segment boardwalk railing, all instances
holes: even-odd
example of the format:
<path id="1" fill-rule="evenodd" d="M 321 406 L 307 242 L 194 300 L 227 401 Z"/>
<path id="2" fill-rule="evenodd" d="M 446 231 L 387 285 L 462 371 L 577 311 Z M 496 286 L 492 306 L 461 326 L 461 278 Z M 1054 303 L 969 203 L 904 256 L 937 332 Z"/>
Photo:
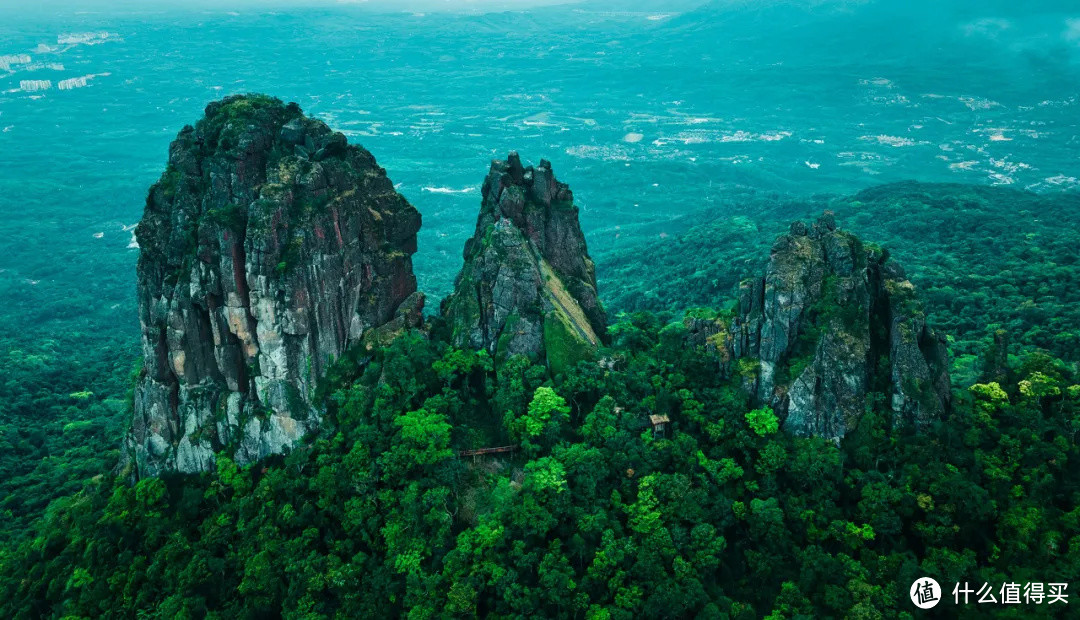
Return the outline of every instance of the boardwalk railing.
<path id="1" fill-rule="evenodd" d="M 514 445 L 508 446 L 494 447 L 460 451 L 458 455 L 463 457 L 467 456 L 476 456 L 490 454 L 512 452 L 518 447 Z"/>

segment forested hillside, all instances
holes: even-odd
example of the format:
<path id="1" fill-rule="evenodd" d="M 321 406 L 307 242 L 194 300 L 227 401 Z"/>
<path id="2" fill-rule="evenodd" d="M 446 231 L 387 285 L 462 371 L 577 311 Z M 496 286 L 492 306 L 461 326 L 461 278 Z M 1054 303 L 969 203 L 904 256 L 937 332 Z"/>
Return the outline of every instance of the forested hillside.
<path id="1" fill-rule="evenodd" d="M 120 442 L 130 418 L 130 380 L 136 365 L 138 348 L 133 340 L 125 339 L 114 333 L 102 338 L 78 333 L 54 337 L 39 334 L 18 334 L 0 338 L 0 542 L 24 537 L 52 500 L 78 491 L 92 478 L 111 475 L 119 457 Z"/>
<path id="2" fill-rule="evenodd" d="M 840 442 L 785 433 L 782 419 L 743 388 L 758 373 L 754 364 L 732 363 L 710 334 L 727 333 L 739 311 L 729 303 L 740 279 L 763 272 L 773 240 L 799 209 L 820 213 L 822 202 L 754 206 L 601 264 L 600 294 L 614 320 L 606 343 L 590 358 L 552 374 L 542 359 L 498 356 L 449 344 L 455 327 L 433 318 L 429 332 L 413 331 L 369 355 L 342 357 L 319 388 L 327 409 L 322 430 L 310 445 L 244 468 L 220 454 L 212 473 L 144 479 L 133 485 L 104 468 L 88 481 L 100 455 L 67 454 L 67 485 L 88 479 L 85 489 L 54 503 L 44 519 L 0 554 L 0 612 L 7 617 L 134 615 L 157 617 L 253 617 L 507 615 L 574 617 L 901 617 L 912 580 L 928 574 L 944 583 L 1075 582 L 1080 578 L 1080 384 L 1075 365 L 1076 313 L 1071 307 L 1076 251 L 1069 213 L 1077 199 L 968 187 L 906 184 L 879 188 L 829 203 L 839 224 L 859 233 L 870 256 L 903 264 L 925 302 L 928 320 L 952 338 L 954 399 L 949 410 L 920 432 L 892 421 L 886 393 L 871 394 L 867 411 Z M 1054 617 L 1059 606 L 1025 605 L 1024 617 Z M 813 312 L 843 320 L 844 306 L 830 307 L 827 294 Z M 1013 338 L 1007 355 L 990 338 L 1000 327 Z M 494 455 L 471 456 L 469 449 L 507 447 Z M 976 611 L 1008 615 L 1008 607 L 982 606 Z M 53 407 L 59 419 L 77 414 Z M 655 429 L 651 415 L 669 420 Z"/>
<path id="3" fill-rule="evenodd" d="M 414 0 L 60 0 L 0 3 L 0 620 L 413 618 L 754 619 L 1080 618 L 1080 0 Z"/>
<path id="4" fill-rule="evenodd" d="M 732 205 L 722 214 L 694 214 L 686 217 L 692 228 L 680 236 L 655 240 L 643 246 L 613 251 L 600 263 L 599 275 L 608 307 L 620 310 L 680 311 L 688 306 L 715 305 L 722 299 L 734 300 L 738 283 L 764 266 L 773 237 L 786 229 L 791 220 L 818 215 L 823 208 L 833 210 L 840 225 L 887 250 L 904 266 L 926 303 L 931 324 L 949 334 L 955 363 L 954 377 L 969 381 L 975 378 L 977 358 L 996 330 L 1007 330 L 1014 352 L 1042 350 L 1070 363 L 1080 362 L 1080 237 L 1075 218 L 1080 209 L 1080 196 L 1073 193 L 1041 195 L 1004 188 L 910 182 L 879 186 L 848 197 L 807 201 L 759 199 Z"/>
<path id="5" fill-rule="evenodd" d="M 707 355 L 685 346 L 684 329 L 641 313 L 612 326 L 617 343 L 602 365 L 586 362 L 554 381 L 522 358 L 493 371 L 490 357 L 415 336 L 398 340 L 354 381 L 344 381 L 332 400 L 333 431 L 282 459 L 243 469 L 220 457 L 216 472 L 195 477 L 146 479 L 133 486 L 107 475 L 54 506 L 33 536 L 5 552 L 0 567 L 0 607 L 7 618 L 144 612 L 153 617 L 361 616 L 476 614 L 618 617 L 687 615 L 895 617 L 914 578 L 930 573 L 943 582 L 1075 581 L 1080 560 L 1077 443 L 1080 391 L 1070 370 L 1042 355 L 1025 356 L 1006 383 L 977 384 L 929 433 L 915 435 L 891 430 L 880 412 L 872 414 L 842 443 L 785 435 L 768 409 L 750 409 L 737 388 L 719 378 Z M 455 451 L 483 445 L 514 445 L 517 451 L 505 457 L 457 457 Z M 672 426 L 665 435 L 653 436 L 647 415 L 669 415 Z M 1054 608 L 1029 606 L 1027 617 L 1051 617 Z"/>

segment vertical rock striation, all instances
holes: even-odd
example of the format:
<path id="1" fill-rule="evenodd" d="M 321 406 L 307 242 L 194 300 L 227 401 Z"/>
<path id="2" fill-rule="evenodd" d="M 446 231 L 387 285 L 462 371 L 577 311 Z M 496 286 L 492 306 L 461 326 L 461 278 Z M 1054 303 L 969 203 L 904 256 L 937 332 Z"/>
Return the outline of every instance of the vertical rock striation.
<path id="1" fill-rule="evenodd" d="M 606 315 L 599 301 L 593 263 L 589 257 L 570 188 L 556 179 L 546 159 L 537 166 L 524 168 L 517 153 L 511 153 L 506 161 L 494 160 L 482 188 L 482 204 L 474 236 L 465 244 L 465 263 L 456 280 L 454 292 L 443 301 L 442 312 L 447 321 L 454 345 L 486 350 L 498 359 L 520 354 L 544 359 L 553 373 L 591 355 L 606 337 Z"/>
<path id="2" fill-rule="evenodd" d="M 135 390 L 134 420 L 127 439 L 128 457 L 142 477 L 169 471 L 194 472 L 211 468 L 217 451 L 225 450 L 241 464 L 283 452 L 319 426 L 321 413 L 311 399 L 316 385 L 332 361 L 352 345 L 376 334 L 383 325 L 419 320 L 423 299 L 417 292 L 411 262 L 421 215 L 399 194 L 371 154 L 316 120 L 306 118 L 297 106 L 259 95 L 230 97 L 209 105 L 201 122 L 184 128 L 170 146 L 168 168 L 150 191 L 136 236 L 141 250 L 137 269 L 144 366 Z"/>
<path id="3" fill-rule="evenodd" d="M 852 234 L 837 230 L 832 215 L 828 212 L 813 225 L 797 222 L 774 243 L 766 275 L 743 283 L 737 317 L 731 325 L 730 346 L 733 357 L 743 360 L 744 377 L 756 401 L 773 407 L 790 433 L 840 439 L 858 423 L 873 393 L 884 394 L 896 425 L 909 424 L 922 429 L 949 407 L 951 397 L 945 339 L 929 328 L 913 287 L 899 266 L 888 260 L 887 252 L 865 245 Z"/>

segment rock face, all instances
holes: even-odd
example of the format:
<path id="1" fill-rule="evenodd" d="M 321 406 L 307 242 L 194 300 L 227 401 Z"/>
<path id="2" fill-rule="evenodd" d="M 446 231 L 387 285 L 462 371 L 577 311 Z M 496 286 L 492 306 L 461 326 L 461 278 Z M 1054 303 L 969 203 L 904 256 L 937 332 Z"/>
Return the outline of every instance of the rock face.
<path id="1" fill-rule="evenodd" d="M 296 105 L 256 95 L 231 97 L 209 105 L 197 126 L 184 128 L 170 147 L 168 168 L 150 191 L 136 237 L 141 250 L 138 262 L 138 300 L 145 362 L 135 390 L 134 420 L 127 439 L 128 457 L 139 476 L 153 476 L 167 471 L 194 472 L 213 467 L 216 452 L 224 450 L 242 464 L 285 451 L 319 426 L 320 412 L 311 401 L 315 386 L 331 362 L 352 345 L 419 320 L 423 299 L 417 292 L 411 261 L 421 220 L 419 213 L 401 196 L 371 155 L 319 121 L 306 118 Z"/>
<path id="2" fill-rule="evenodd" d="M 589 258 L 570 188 L 556 180 L 549 162 L 543 159 L 537 167 L 523 167 L 517 153 L 511 153 L 506 161 L 494 160 L 482 187 L 483 199 L 474 236 L 465 244 L 465 263 L 456 280 L 454 292 L 442 302 L 442 311 L 456 346 L 485 349 L 497 359 L 519 354 L 544 359 L 553 373 L 591 355 L 606 338 L 606 315 L 598 299 L 593 261 Z"/>
<path id="3" fill-rule="evenodd" d="M 999 329 L 994 331 L 992 343 L 982 355 L 982 371 L 980 375 L 980 383 L 996 382 L 1003 385 L 1009 381 L 1011 373 L 1008 360 L 1009 342 L 1009 334 L 1007 330 Z"/>
<path id="4" fill-rule="evenodd" d="M 851 234 L 837 230 L 831 213 L 827 212 L 813 226 L 797 222 L 774 243 L 766 276 L 743 283 L 737 317 L 731 324 L 730 348 L 756 401 L 771 406 L 791 434 L 840 439 L 857 425 L 872 393 L 884 394 L 893 413 L 893 424 L 924 428 L 949 407 L 951 396 L 945 340 L 929 328 L 911 282 L 882 249 L 867 246 Z"/>

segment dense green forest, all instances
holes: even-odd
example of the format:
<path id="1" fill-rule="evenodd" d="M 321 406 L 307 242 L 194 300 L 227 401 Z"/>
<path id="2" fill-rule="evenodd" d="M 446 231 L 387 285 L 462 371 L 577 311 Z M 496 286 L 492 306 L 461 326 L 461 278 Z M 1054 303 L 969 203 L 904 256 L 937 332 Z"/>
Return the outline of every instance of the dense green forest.
<path id="1" fill-rule="evenodd" d="M 792 219 L 814 216 L 824 208 L 834 210 L 838 223 L 863 238 L 889 250 L 919 287 L 932 323 L 951 337 L 954 362 L 953 375 L 960 387 L 976 379 L 978 355 L 996 330 L 1005 329 L 1016 351 L 1044 350 L 1071 364 L 1080 361 L 1080 248 L 1075 214 L 1080 213 L 1080 194 L 1039 195 L 1005 188 L 909 182 L 871 188 L 850 197 L 798 201 L 760 198 L 727 204 L 720 214 L 699 213 L 686 216 L 689 230 L 678 236 L 610 252 L 600 263 L 601 284 L 608 305 L 619 310 L 679 311 L 687 307 L 716 305 L 718 300 L 729 299 L 740 280 L 763 269 L 774 236 L 785 230 Z"/>
<path id="2" fill-rule="evenodd" d="M 219 457 L 216 473 L 128 482 L 113 471 L 129 406 L 126 395 L 135 358 L 131 347 L 85 348 L 65 340 L 30 350 L 20 341 L 5 342 L 0 399 L 5 544 L 0 551 L 0 613 L 5 617 L 339 617 L 481 615 L 583 617 L 907 617 L 907 588 L 915 578 L 933 574 L 941 584 L 1080 581 L 1080 394 L 1077 291 L 1077 198 L 958 186 L 902 184 L 868 190 L 851 198 L 807 202 L 753 201 L 722 217 L 694 214 L 684 235 L 597 256 L 604 301 L 615 320 L 610 347 L 556 377 L 521 356 L 497 365 L 486 354 L 453 348 L 437 317 L 429 336 L 413 331 L 378 352 L 366 366 L 343 357 L 321 387 L 328 409 L 326 425 L 310 447 L 245 469 Z M 770 409 L 751 407 L 737 377 L 722 379 L 712 352 L 688 346 L 684 316 L 723 319 L 739 279 L 761 270 L 776 232 L 826 203 L 842 225 L 894 253 L 920 287 L 931 323 L 951 336 L 956 400 L 950 413 L 923 434 L 892 428 L 880 404 L 841 442 L 787 436 Z M 1062 606 L 971 606 L 965 612 L 1052 618 Z M 495 457 L 460 457 L 461 450 L 508 445 L 515 451 Z M 1007 360 L 991 341 L 998 330 L 1012 341 Z M 668 415 L 670 426 L 654 434 L 648 415 Z"/>
<path id="3" fill-rule="evenodd" d="M 116 333 L 101 337 L 83 333 L 60 335 L 31 332 L 0 337 L 0 541 L 4 542 L 24 535 L 52 500 L 78 491 L 91 478 L 111 475 L 119 456 L 119 445 L 130 416 L 130 401 L 126 398 L 137 359 L 137 343 Z"/>
<path id="4" fill-rule="evenodd" d="M 642 312 L 614 326 L 617 343 L 602 365 L 585 363 L 553 382 L 523 359 L 513 360 L 495 372 L 489 358 L 416 336 L 399 339 L 354 381 L 344 380 L 331 401 L 335 430 L 277 462 L 241 470 L 222 458 L 216 474 L 194 479 L 149 479 L 132 486 L 109 477 L 52 506 L 37 534 L 6 554 L 2 566 L 4 612 L 7 617 L 133 615 L 140 610 L 156 617 L 284 617 L 476 614 L 611 617 L 704 615 L 718 617 L 803 616 L 896 617 L 912 580 L 926 573 L 944 581 L 1076 581 L 1080 564 L 1078 450 L 1080 389 L 1067 369 L 1043 355 L 1028 355 L 1006 383 L 972 385 L 968 399 L 925 436 L 891 432 L 883 415 L 872 415 L 842 444 L 786 436 L 768 409 L 750 411 L 737 389 L 718 380 L 706 354 L 685 347 L 681 329 Z M 513 459 L 458 459 L 454 450 L 503 439 L 519 447 Z M 667 436 L 654 436 L 645 420 L 653 413 L 668 414 L 673 422 Z M 1024 616 L 1051 615 L 1053 608 L 1028 606 Z"/>

